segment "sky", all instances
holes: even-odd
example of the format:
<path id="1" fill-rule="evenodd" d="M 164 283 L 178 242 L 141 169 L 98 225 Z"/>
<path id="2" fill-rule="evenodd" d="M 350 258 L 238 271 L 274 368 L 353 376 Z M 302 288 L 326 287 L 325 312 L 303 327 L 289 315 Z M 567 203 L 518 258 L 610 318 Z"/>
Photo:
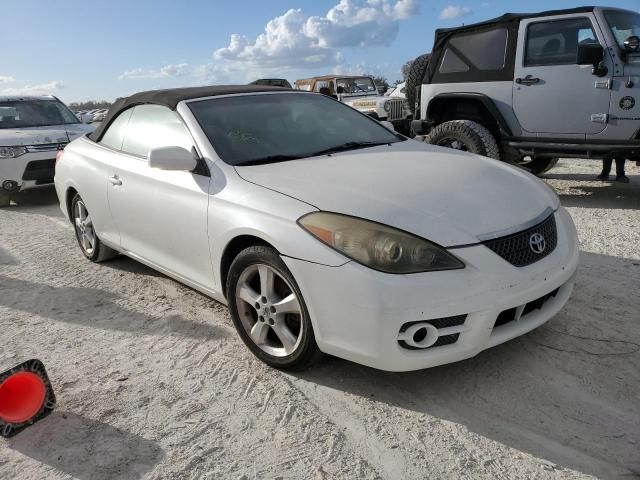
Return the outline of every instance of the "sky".
<path id="1" fill-rule="evenodd" d="M 0 30 L 0 95 L 51 93 L 65 101 L 110 100 L 143 90 L 184 86 L 242 83 L 265 77 L 286 78 L 290 81 L 315 75 L 371 73 L 385 77 L 392 83 L 401 78 L 401 67 L 405 62 L 431 50 L 435 29 L 482 21 L 510 11 L 537 11 L 581 6 L 578 2 L 562 0 L 492 0 L 477 2 L 466 0 L 224 0 L 69 0 L 53 2 L 49 0 L 0 0 L 5 15 Z M 640 0 L 617 0 L 606 5 L 638 11 Z"/>

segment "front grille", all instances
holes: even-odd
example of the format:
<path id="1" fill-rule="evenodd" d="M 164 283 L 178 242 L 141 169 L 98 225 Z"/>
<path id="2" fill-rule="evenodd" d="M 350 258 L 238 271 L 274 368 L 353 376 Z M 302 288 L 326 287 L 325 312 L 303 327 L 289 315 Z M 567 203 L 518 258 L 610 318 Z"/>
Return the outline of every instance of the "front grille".
<path id="1" fill-rule="evenodd" d="M 52 183 L 55 172 L 55 159 L 47 159 L 45 160 L 39 160 L 28 162 L 25 169 L 22 179 L 26 180 L 47 181 L 43 183 Z"/>
<path id="2" fill-rule="evenodd" d="M 539 224 L 522 232 L 499 238 L 483 242 L 483 244 L 507 261 L 517 267 L 523 267 L 534 263 L 549 255 L 557 247 L 557 231 L 554 213 L 549 216 L 549 217 Z M 535 233 L 541 235 L 544 241 L 544 247 L 541 251 L 535 250 L 532 244 L 532 237 Z M 534 246 L 540 246 L 539 243 Z"/>
<path id="3" fill-rule="evenodd" d="M 390 109 L 388 113 L 387 121 L 392 121 L 399 120 L 404 118 L 404 112 L 403 103 L 401 99 L 396 100 L 389 100 Z"/>
<path id="4" fill-rule="evenodd" d="M 48 151 L 54 151 L 63 150 L 67 143 L 53 143 L 49 144 L 44 144 L 27 146 L 26 149 L 28 152 L 33 153 Z"/>
<path id="5" fill-rule="evenodd" d="M 525 304 L 520 315 L 518 315 L 518 307 L 516 307 L 502 311 L 498 316 L 494 324 L 494 328 L 501 326 L 524 317 L 535 310 L 541 309 L 549 300 L 557 295 L 559 289 L 557 289 L 539 298 Z"/>

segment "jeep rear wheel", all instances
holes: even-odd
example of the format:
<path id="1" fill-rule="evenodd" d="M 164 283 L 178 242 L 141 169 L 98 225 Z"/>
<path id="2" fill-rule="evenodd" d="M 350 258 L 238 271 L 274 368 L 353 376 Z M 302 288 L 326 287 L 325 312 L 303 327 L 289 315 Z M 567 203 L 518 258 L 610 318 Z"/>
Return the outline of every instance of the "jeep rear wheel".
<path id="1" fill-rule="evenodd" d="M 455 120 L 440 124 L 433 129 L 425 139 L 425 142 L 440 146 L 473 153 L 495 159 L 500 161 L 500 152 L 496 140 L 488 129 L 478 123 L 468 120 Z"/>
<path id="2" fill-rule="evenodd" d="M 425 72 L 430 58 L 430 54 L 423 54 L 415 59 L 410 66 L 409 71 L 407 75 L 405 88 L 407 101 L 408 101 L 410 111 L 411 111 L 415 119 L 415 108 L 416 104 L 417 88 L 422 85 Z"/>
<path id="3" fill-rule="evenodd" d="M 516 162 L 515 165 L 520 167 L 526 170 L 535 175 L 541 175 L 547 172 L 553 168 L 558 162 L 559 158 L 537 157 L 526 157 L 520 161 Z"/>

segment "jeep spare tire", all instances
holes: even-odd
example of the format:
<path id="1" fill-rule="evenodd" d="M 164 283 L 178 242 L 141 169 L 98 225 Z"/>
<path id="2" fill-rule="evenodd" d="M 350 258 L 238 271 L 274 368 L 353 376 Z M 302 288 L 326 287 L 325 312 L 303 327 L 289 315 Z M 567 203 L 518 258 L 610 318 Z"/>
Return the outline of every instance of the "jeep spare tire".
<path id="1" fill-rule="evenodd" d="M 447 122 L 441 124 L 432 129 L 430 133 L 425 138 L 424 142 L 436 145 L 469 152 L 498 160 L 500 160 L 500 151 L 496 141 L 491 132 L 486 128 L 478 123 L 468 120 L 456 120 Z"/>
<path id="2" fill-rule="evenodd" d="M 410 67 L 407 75 L 405 89 L 406 87 L 406 96 L 410 110 L 415 117 L 416 98 L 418 89 L 422 84 L 426 69 L 429 62 L 430 54 L 423 54 L 415 59 L 412 63 Z"/>

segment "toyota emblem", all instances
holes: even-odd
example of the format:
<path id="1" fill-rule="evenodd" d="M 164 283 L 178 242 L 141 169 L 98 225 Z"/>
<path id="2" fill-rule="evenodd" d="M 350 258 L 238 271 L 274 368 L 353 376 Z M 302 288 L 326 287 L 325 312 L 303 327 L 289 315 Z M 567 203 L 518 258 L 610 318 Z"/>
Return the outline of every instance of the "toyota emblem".
<path id="1" fill-rule="evenodd" d="M 529 245 L 531 250 L 536 254 L 541 254 L 545 251 L 546 247 L 546 242 L 544 236 L 539 233 L 533 233 L 529 238 Z"/>

